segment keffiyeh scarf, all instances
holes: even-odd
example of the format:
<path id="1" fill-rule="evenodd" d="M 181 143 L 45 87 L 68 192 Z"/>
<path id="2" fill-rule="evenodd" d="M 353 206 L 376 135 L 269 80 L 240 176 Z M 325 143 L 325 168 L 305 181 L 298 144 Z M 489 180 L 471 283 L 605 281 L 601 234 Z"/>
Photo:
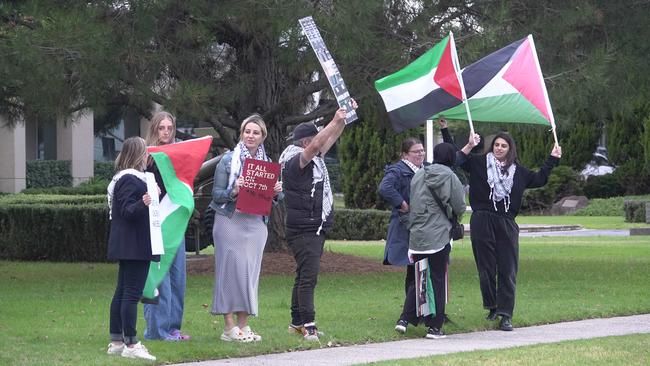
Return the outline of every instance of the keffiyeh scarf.
<path id="1" fill-rule="evenodd" d="M 265 161 L 271 161 L 266 154 L 263 143 L 258 146 L 254 158 L 250 153 L 248 149 L 241 140 L 235 147 L 233 151 L 231 162 L 229 179 L 228 184 L 228 189 L 232 189 L 235 181 L 242 173 L 242 167 L 244 162 L 246 158 L 248 158 Z"/>
<path id="2" fill-rule="evenodd" d="M 318 229 L 316 235 L 320 235 L 324 223 L 331 212 L 332 211 L 333 199 L 329 178 L 328 171 L 324 161 L 320 156 L 316 156 L 311 160 L 314 162 L 313 173 L 313 177 L 311 196 L 313 199 L 316 184 L 322 180 L 324 181 L 323 187 L 322 214 L 321 216 L 322 220 Z M 284 168 L 286 163 L 298 154 L 305 150 L 301 147 L 293 145 L 289 145 L 283 152 L 280 157 L 279 162 L 284 170 Z M 323 179 L 317 179 L 318 175 Z"/>
<path id="3" fill-rule="evenodd" d="M 486 155 L 487 175 L 487 182 L 491 190 L 490 197 L 492 199 L 495 210 L 497 211 L 496 202 L 503 200 L 504 204 L 505 212 L 508 212 L 510 204 L 510 194 L 513 184 L 513 180 L 516 168 L 514 163 L 504 172 L 502 163 L 497 160 L 492 152 L 491 152 Z"/>
<path id="4" fill-rule="evenodd" d="M 107 188 L 107 198 L 109 210 L 109 219 L 112 219 L 112 202 L 116 183 L 126 174 L 130 174 L 135 176 L 141 180 L 146 183 L 146 176 L 144 172 L 139 171 L 135 169 L 126 169 L 120 171 L 114 175 L 112 179 Z"/>
<path id="5" fill-rule="evenodd" d="M 418 167 L 416 166 L 411 162 L 405 159 L 400 160 L 407 165 L 414 173 L 418 173 L 417 172 L 421 167 L 422 166 Z"/>

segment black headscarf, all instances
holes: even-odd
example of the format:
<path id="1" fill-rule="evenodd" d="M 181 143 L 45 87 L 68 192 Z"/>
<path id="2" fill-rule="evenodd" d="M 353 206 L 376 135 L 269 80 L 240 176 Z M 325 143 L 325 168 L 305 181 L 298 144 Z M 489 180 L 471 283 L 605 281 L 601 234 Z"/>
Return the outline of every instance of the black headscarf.
<path id="1" fill-rule="evenodd" d="M 434 147 L 434 162 L 440 164 L 450 167 L 454 165 L 456 158 L 456 152 L 457 150 L 453 144 L 447 143 L 440 143 Z"/>

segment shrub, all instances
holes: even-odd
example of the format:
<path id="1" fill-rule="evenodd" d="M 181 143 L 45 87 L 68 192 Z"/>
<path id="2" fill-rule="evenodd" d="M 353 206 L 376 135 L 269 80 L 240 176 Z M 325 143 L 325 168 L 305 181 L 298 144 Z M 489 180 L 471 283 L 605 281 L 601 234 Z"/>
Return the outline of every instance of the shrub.
<path id="1" fill-rule="evenodd" d="M 378 240 L 386 237 L 390 215 L 390 211 L 384 211 L 371 209 L 367 210 L 343 209 L 337 209 L 334 213 L 334 218 L 335 222 L 331 231 L 327 234 L 328 239 L 341 240 Z"/>
<path id="2" fill-rule="evenodd" d="M 567 166 L 559 166 L 554 169 L 549 177 L 547 184 L 541 188 L 533 189 L 525 191 L 522 202 L 521 211 L 524 212 L 544 211 L 548 209 L 557 201 L 563 197 L 582 194 L 582 183 L 577 172 Z"/>
<path id="3" fill-rule="evenodd" d="M 643 223 L 646 222 L 646 204 L 650 203 L 650 201 L 636 201 L 630 200 L 624 202 L 625 220 L 627 222 L 632 222 L 636 223 L 639 222 Z"/>
<path id="4" fill-rule="evenodd" d="M 62 160 L 33 160 L 26 163 L 26 186 L 29 188 L 39 188 L 59 186 L 72 186 L 71 162 Z"/>
<path id="5" fill-rule="evenodd" d="M 586 196 L 591 199 L 594 198 L 604 198 L 622 196 L 625 194 L 625 188 L 621 186 L 616 175 L 612 173 L 600 176 L 590 176 L 585 182 L 583 189 Z"/>
<path id="6" fill-rule="evenodd" d="M 115 173 L 115 169 L 114 162 L 95 162 L 94 167 L 94 177 L 101 180 L 105 180 L 110 181 Z"/>
<path id="7" fill-rule="evenodd" d="M 650 195 L 643 195 L 639 196 L 622 196 L 606 198 L 590 199 L 588 206 L 573 213 L 570 215 L 581 216 L 625 216 L 624 203 L 626 201 L 646 201 L 650 200 Z"/>
<path id="8" fill-rule="evenodd" d="M 95 203 L 100 197 L 86 196 L 49 196 L 16 195 L 2 197 L 0 204 L 0 237 L 0 259 L 8 260 L 86 261 L 91 262 L 106 261 L 107 243 L 109 229 L 108 208 L 105 202 Z"/>

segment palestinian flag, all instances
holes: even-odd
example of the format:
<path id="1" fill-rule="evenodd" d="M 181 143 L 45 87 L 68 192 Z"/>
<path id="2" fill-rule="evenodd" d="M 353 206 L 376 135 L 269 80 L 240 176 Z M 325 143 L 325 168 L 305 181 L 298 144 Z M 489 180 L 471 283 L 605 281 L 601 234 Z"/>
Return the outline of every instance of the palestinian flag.
<path id="1" fill-rule="evenodd" d="M 375 86 L 383 100 L 394 130 L 398 132 L 421 125 L 435 114 L 461 104 L 462 100 L 461 86 L 454 65 L 454 61 L 457 57 L 452 33 L 424 54 L 401 70 L 376 81 Z"/>
<path id="2" fill-rule="evenodd" d="M 194 139 L 172 144 L 148 147 L 148 151 L 154 160 L 160 172 L 167 193 L 160 202 L 161 229 L 162 233 L 164 252 L 159 263 L 152 261 L 143 293 L 143 298 L 152 299 L 156 297 L 155 291 L 167 273 L 173 261 L 178 250 L 186 250 L 178 247 L 184 237 L 187 226 L 194 209 L 193 182 L 205 158 L 212 141 L 211 135 L 202 138 Z"/>
<path id="3" fill-rule="evenodd" d="M 532 35 L 515 42 L 493 53 L 466 67 L 462 71 L 462 77 L 468 102 L 472 120 L 476 121 L 497 122 L 513 122 L 549 125 L 554 129 L 555 123 L 547 92 L 538 59 Z M 469 120 L 464 106 L 460 105 L 440 112 L 435 117 L 443 116 L 449 119 Z"/>

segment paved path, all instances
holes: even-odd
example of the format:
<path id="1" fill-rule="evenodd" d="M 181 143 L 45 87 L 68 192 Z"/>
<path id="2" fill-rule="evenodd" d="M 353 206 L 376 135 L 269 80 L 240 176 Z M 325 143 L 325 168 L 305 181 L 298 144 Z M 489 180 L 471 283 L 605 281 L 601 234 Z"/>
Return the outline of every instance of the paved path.
<path id="1" fill-rule="evenodd" d="M 650 314 L 602 319 L 594 319 L 520 328 L 516 328 L 513 332 L 489 331 L 449 335 L 444 339 L 433 340 L 417 339 L 352 346 L 331 348 L 239 358 L 179 364 L 186 366 L 249 365 L 279 366 L 294 365 L 326 366 L 335 365 L 347 365 L 415 357 L 429 356 L 477 350 L 488 350 L 555 342 L 639 333 L 650 333 Z"/>
<path id="2" fill-rule="evenodd" d="M 584 229 L 576 229 L 578 230 L 562 231 L 546 231 L 524 232 L 520 232 L 520 237 L 532 237 L 555 236 L 570 236 L 574 237 L 581 236 L 629 236 L 630 234 L 629 229 L 621 230 L 606 230 Z"/>

